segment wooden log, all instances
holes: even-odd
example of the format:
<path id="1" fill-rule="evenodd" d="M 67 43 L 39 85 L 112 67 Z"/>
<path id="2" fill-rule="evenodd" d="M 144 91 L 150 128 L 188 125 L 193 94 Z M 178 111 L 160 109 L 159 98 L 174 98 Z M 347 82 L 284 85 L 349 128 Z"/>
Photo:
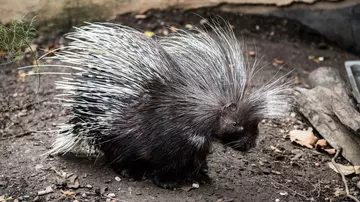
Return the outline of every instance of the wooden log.
<path id="1" fill-rule="evenodd" d="M 360 137 L 359 133 L 360 125 L 360 115 L 348 102 L 346 97 L 342 97 L 337 93 L 323 86 L 317 86 L 313 89 L 295 88 L 295 92 L 294 92 L 297 103 L 298 112 L 308 119 L 308 120 L 319 134 L 326 139 L 329 144 L 335 148 L 340 146 L 343 150 L 342 153 L 343 157 L 349 161 L 354 165 L 360 165 Z"/>

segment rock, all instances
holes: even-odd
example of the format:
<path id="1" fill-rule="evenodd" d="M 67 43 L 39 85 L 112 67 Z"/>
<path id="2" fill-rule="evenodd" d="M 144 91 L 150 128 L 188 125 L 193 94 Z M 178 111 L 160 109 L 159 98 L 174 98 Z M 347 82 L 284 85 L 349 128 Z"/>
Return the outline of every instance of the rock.
<path id="1" fill-rule="evenodd" d="M 89 184 L 85 185 L 85 187 L 91 189 L 93 186 Z"/>
<path id="2" fill-rule="evenodd" d="M 118 182 L 122 181 L 121 180 L 121 178 L 117 176 L 116 175 L 115 180 Z"/>
<path id="3" fill-rule="evenodd" d="M 360 189 L 360 182 L 359 180 L 356 184 L 357 188 Z"/>
<path id="4" fill-rule="evenodd" d="M 303 154 L 304 153 L 298 153 L 290 160 L 297 160 L 301 158 Z"/>
<path id="5" fill-rule="evenodd" d="M 53 190 L 51 186 L 47 186 L 49 187 L 46 187 L 46 189 L 41 191 L 38 191 L 38 196 L 40 196 L 48 194 L 53 192 Z"/>
<path id="6" fill-rule="evenodd" d="M 356 176 L 352 178 L 352 181 L 356 183 L 356 182 L 360 181 L 360 177 L 358 176 Z"/>
<path id="7" fill-rule="evenodd" d="M 344 80 L 342 79 L 338 70 L 334 68 L 330 67 L 320 67 L 310 73 L 309 77 L 309 81 L 312 88 L 316 87 L 317 86 L 321 86 L 329 89 L 333 91 L 339 95 L 343 98 L 347 98 L 350 93 L 350 89 L 348 89 L 346 84 Z"/>
<path id="8" fill-rule="evenodd" d="M 110 198 L 114 198 L 116 195 L 113 193 L 109 193 L 108 196 Z"/>

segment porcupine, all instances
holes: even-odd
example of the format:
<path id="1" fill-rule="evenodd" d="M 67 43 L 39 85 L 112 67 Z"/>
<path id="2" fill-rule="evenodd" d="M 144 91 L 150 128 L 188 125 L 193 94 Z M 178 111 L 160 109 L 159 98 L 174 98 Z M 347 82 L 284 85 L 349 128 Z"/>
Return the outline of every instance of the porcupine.
<path id="1" fill-rule="evenodd" d="M 59 95 L 64 107 L 70 109 L 69 121 L 59 126 L 59 131 L 50 154 L 65 154 L 76 146 L 85 143 L 102 151 L 114 169 L 118 171 L 126 170 L 133 179 L 141 179 L 146 173 L 157 186 L 168 189 L 179 187 L 188 179 L 193 179 L 199 176 L 206 176 L 207 158 L 213 141 L 217 141 L 238 151 L 246 152 L 255 147 L 259 132 L 258 125 L 263 118 L 281 118 L 288 114 L 291 107 L 288 91 L 290 88 L 289 83 L 281 83 L 279 79 L 270 82 L 250 92 L 250 83 L 256 74 L 255 69 L 246 62 L 241 45 L 231 28 L 223 28 L 217 24 L 208 23 L 214 34 L 214 38 L 204 29 L 194 27 L 192 31 L 180 30 L 170 35 L 156 39 L 150 38 L 134 28 L 111 23 L 90 23 L 66 35 L 71 41 L 64 51 L 57 52 L 55 58 L 67 65 L 58 65 L 72 68 L 78 72 L 57 82 L 57 88 L 64 92 Z"/>

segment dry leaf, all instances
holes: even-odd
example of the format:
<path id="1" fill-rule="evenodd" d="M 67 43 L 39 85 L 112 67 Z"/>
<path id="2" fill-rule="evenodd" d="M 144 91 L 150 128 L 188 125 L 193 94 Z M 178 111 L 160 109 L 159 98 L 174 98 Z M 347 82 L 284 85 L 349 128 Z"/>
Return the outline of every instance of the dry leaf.
<path id="1" fill-rule="evenodd" d="M 135 18 L 138 19 L 144 19 L 148 16 L 144 15 L 140 15 L 142 14 L 138 15 L 135 15 Z"/>
<path id="2" fill-rule="evenodd" d="M 0 51 L 0 57 L 6 56 L 7 54 L 7 53 L 1 50 Z"/>
<path id="3" fill-rule="evenodd" d="M 339 169 L 345 176 L 350 175 L 356 173 L 355 168 L 354 166 L 350 166 L 350 165 L 348 166 L 337 163 L 336 164 Z M 329 162 L 328 164 L 330 168 L 334 170 L 334 171 L 338 173 L 338 171 L 335 167 L 332 162 Z M 358 166 L 356 166 L 358 170 L 356 171 L 360 171 L 359 170 Z"/>
<path id="4" fill-rule="evenodd" d="M 194 28 L 192 27 L 194 26 L 190 24 L 186 24 L 185 27 L 185 28 L 190 29 Z"/>
<path id="5" fill-rule="evenodd" d="M 38 46 L 37 44 L 31 44 L 29 48 L 28 46 L 25 50 L 25 53 L 32 52 L 32 51 L 36 51 Z"/>
<path id="6" fill-rule="evenodd" d="M 166 36 L 167 34 L 168 36 L 169 32 L 167 28 L 163 28 L 162 30 L 162 34 Z"/>
<path id="7" fill-rule="evenodd" d="M 38 60 L 33 60 L 32 63 L 32 65 L 36 65 L 40 64 Z"/>
<path id="8" fill-rule="evenodd" d="M 26 74 L 25 72 L 21 71 L 19 71 L 18 74 L 18 81 L 21 82 L 25 82 Z"/>
<path id="9" fill-rule="evenodd" d="M 249 51 L 249 55 L 251 56 L 255 56 L 255 51 Z"/>
<path id="10" fill-rule="evenodd" d="M 301 78 L 297 75 L 295 78 L 295 84 L 301 84 L 302 83 Z"/>
<path id="11" fill-rule="evenodd" d="M 150 38 L 154 36 L 156 34 L 154 32 L 150 31 L 146 31 L 144 32 L 145 36 L 146 36 Z"/>
<path id="12" fill-rule="evenodd" d="M 317 141 L 318 141 L 318 138 L 315 136 L 314 135 L 312 131 L 311 131 L 293 130 L 289 132 L 291 142 L 295 142 L 298 144 L 312 149 Z"/>
<path id="13" fill-rule="evenodd" d="M 327 143 L 325 139 L 321 139 L 317 141 L 315 145 L 316 148 L 323 148 L 328 145 L 327 144 Z"/>
<path id="14" fill-rule="evenodd" d="M 330 149 L 324 149 L 324 151 L 325 151 L 329 154 L 331 155 L 336 153 L 336 149 L 332 148 Z"/>
<path id="15" fill-rule="evenodd" d="M 171 26 L 170 29 L 172 32 L 177 32 L 178 28 L 174 27 L 176 26 Z"/>
<path id="16" fill-rule="evenodd" d="M 354 166 L 355 174 L 360 174 L 360 166 Z"/>
<path id="17" fill-rule="evenodd" d="M 276 147 L 271 145 L 270 148 L 274 151 L 280 153 L 282 152 L 277 148 Z"/>
<path id="18" fill-rule="evenodd" d="M 69 191 L 65 191 L 61 190 L 62 193 L 66 195 L 73 195 L 73 196 L 77 194 L 74 192 Z"/>
<path id="19" fill-rule="evenodd" d="M 274 58 L 274 62 L 279 65 L 285 64 L 284 63 L 284 61 L 283 60 L 275 59 Z"/>

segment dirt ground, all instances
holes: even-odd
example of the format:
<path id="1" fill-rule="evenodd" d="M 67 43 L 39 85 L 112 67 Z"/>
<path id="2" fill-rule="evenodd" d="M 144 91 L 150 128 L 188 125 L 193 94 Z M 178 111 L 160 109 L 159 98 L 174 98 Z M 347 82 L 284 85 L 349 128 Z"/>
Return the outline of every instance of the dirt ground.
<path id="1" fill-rule="evenodd" d="M 64 120 L 64 111 L 52 101 L 55 94 L 54 81 L 61 78 L 57 76 L 42 76 L 38 87 L 38 77 L 27 77 L 22 81 L 15 65 L 0 67 L 0 145 L 0 198 L 23 201 L 108 201 L 112 198 L 117 201 L 242 201 L 246 202 L 253 201 L 351 201 L 337 195 L 344 187 L 340 177 L 326 165 L 332 156 L 318 151 L 305 148 L 292 144 L 286 136 L 289 130 L 296 128 L 307 129 L 308 125 L 300 117 L 292 116 L 285 120 L 260 123 L 262 140 L 259 146 L 245 155 L 216 144 L 209 160 L 209 174 L 213 182 L 191 190 L 165 190 L 157 187 L 148 181 L 133 181 L 111 170 L 102 159 L 49 156 L 40 156 L 49 149 L 54 138 L 54 133 L 36 132 L 54 129 L 54 124 Z M 359 60 L 360 57 L 344 51 L 328 43 L 320 36 L 294 22 L 271 18 L 220 13 L 215 10 L 200 9 L 186 12 L 178 11 L 150 11 L 145 19 L 137 19 L 131 14 L 118 17 L 115 21 L 144 30 L 151 30 L 156 33 L 165 26 L 174 26 L 183 28 L 188 23 L 199 24 L 200 18 L 193 13 L 206 17 L 213 12 L 234 24 L 236 34 L 244 40 L 250 51 L 255 51 L 257 59 L 263 56 L 260 65 L 269 65 L 263 75 L 269 78 L 281 67 L 282 73 L 294 69 L 292 76 L 295 82 L 300 80 L 300 85 L 306 86 L 306 78 L 309 72 L 321 66 L 337 67 L 345 78 L 345 60 Z M 38 39 L 38 48 L 44 48 L 61 42 L 60 37 L 46 33 Z M 359 180 L 359 176 L 349 176 L 350 189 L 356 194 L 360 192 L 355 185 Z M 274 59 L 285 61 L 282 66 L 274 64 Z M 52 192 L 45 194 L 41 192 L 49 186 Z M 323 57 L 319 62 L 308 56 Z M 281 152 L 274 152 L 270 146 L 276 146 Z M 26 59 L 20 65 L 27 65 L 31 59 Z M 64 180 L 64 173 L 67 174 L 67 184 Z"/>

